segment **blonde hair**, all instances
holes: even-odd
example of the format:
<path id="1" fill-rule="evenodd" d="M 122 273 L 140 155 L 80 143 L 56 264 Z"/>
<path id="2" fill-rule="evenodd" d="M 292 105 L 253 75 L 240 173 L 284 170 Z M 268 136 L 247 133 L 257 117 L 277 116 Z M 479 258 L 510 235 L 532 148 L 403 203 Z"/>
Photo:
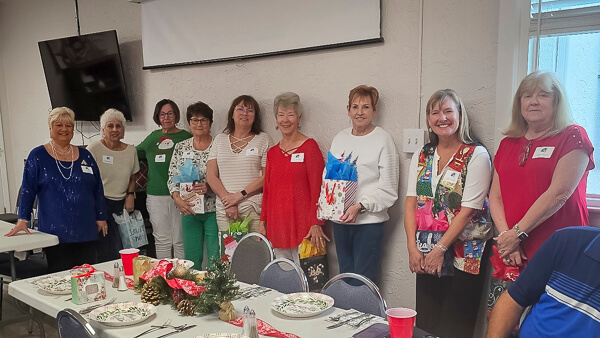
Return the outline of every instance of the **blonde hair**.
<path id="1" fill-rule="evenodd" d="M 526 76 L 521 82 L 514 96 L 512 110 L 512 119 L 510 125 L 503 133 L 509 137 L 520 137 L 524 136 L 528 128 L 527 122 L 524 118 L 521 111 L 521 98 L 525 92 L 532 92 L 538 89 L 554 94 L 553 105 L 553 125 L 549 135 L 555 135 L 567 127 L 572 124 L 571 116 L 571 112 L 565 90 L 561 82 L 555 73 L 536 71 Z"/>
<path id="2" fill-rule="evenodd" d="M 471 144 L 475 142 L 471 135 L 468 116 L 466 110 L 462 101 L 455 91 L 451 89 L 443 89 L 435 92 L 429 99 L 426 106 L 426 114 L 429 115 L 435 106 L 439 104 L 441 105 L 445 100 L 449 99 L 453 101 L 458 109 L 459 113 L 459 129 L 458 129 L 460 141 L 465 144 Z M 429 131 L 429 139 L 432 144 L 437 145 L 439 141 L 438 135 L 431 131 L 428 119 L 426 119 L 427 126 Z"/>
<path id="3" fill-rule="evenodd" d="M 49 114 L 48 119 L 48 125 L 50 129 L 52 127 L 52 123 L 56 121 L 65 122 L 69 123 L 74 124 L 75 115 L 74 113 L 70 108 L 66 107 L 57 107 L 52 110 Z"/>
<path id="4" fill-rule="evenodd" d="M 304 110 L 302 105 L 300 101 L 300 97 L 296 93 L 290 92 L 284 92 L 284 93 L 277 95 L 274 100 L 274 104 L 273 108 L 274 116 L 277 117 L 278 110 L 281 106 L 281 108 L 289 108 L 293 109 L 298 118 L 302 117 Z"/>

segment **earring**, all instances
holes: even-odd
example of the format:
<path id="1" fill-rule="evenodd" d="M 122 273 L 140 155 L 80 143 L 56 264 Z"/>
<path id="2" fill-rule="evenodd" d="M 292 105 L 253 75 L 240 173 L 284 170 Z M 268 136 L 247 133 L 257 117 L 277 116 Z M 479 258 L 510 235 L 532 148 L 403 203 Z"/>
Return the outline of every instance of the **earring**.
<path id="1" fill-rule="evenodd" d="M 276 124 L 275 129 L 278 130 L 278 126 Z"/>
<path id="2" fill-rule="evenodd" d="M 430 127 L 428 127 L 428 132 L 432 132 L 432 128 Z"/>

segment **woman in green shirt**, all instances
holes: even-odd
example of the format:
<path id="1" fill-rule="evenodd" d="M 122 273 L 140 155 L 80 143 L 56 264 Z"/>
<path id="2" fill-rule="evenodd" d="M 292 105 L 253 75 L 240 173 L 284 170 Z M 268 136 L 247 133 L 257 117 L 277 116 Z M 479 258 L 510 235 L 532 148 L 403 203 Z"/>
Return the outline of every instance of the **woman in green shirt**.
<path id="1" fill-rule="evenodd" d="M 154 112 L 153 119 L 162 128 L 152 132 L 144 141 L 137 146 L 139 159 L 147 159 L 148 167 L 147 198 L 146 203 L 153 229 L 153 234 L 155 239 L 156 253 L 157 258 L 184 258 L 181 218 L 179 211 L 171 198 L 167 185 L 169 166 L 175 144 L 193 136 L 187 131 L 178 129 L 176 125 L 180 119 L 180 110 L 173 100 L 163 99 L 156 104 Z"/>

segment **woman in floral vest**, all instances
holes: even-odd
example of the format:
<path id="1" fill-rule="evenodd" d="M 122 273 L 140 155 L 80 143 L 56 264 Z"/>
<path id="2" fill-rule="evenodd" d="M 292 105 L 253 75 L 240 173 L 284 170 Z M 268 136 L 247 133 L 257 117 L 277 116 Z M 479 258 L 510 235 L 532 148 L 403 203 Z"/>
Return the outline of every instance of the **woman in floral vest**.
<path id="1" fill-rule="evenodd" d="M 463 103 L 454 90 L 446 89 L 435 92 L 429 100 L 426 107 L 428 129 L 431 142 L 413 156 L 409 173 L 405 207 L 405 225 L 409 255 L 409 265 L 412 272 L 417 273 L 416 306 L 418 327 L 435 335 L 447 337 L 472 337 L 483 287 L 486 257 L 484 253 L 486 241 L 492 236 L 487 197 L 490 185 L 492 172 L 489 154 L 483 146 L 476 144 L 470 134 L 468 119 Z"/>

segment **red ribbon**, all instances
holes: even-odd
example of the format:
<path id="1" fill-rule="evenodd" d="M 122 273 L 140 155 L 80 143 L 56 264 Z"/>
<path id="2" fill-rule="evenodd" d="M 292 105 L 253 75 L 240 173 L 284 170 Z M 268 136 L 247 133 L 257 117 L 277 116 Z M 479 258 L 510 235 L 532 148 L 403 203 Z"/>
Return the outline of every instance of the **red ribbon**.
<path id="1" fill-rule="evenodd" d="M 301 338 L 294 334 L 279 331 L 269 324 L 257 318 L 256 317 L 258 332 L 261 335 L 283 338 Z M 228 322 L 229 323 L 236 326 L 241 327 L 243 326 L 243 317 L 240 316 Z"/>
<path id="2" fill-rule="evenodd" d="M 335 201 L 334 192 L 337 184 L 335 182 L 332 188 L 331 193 L 329 193 L 329 189 L 328 184 L 327 182 L 325 189 L 326 189 L 325 194 L 326 192 L 326 200 L 327 204 L 331 205 L 335 203 Z"/>
<path id="3" fill-rule="evenodd" d="M 75 278 L 86 277 L 90 277 L 92 273 L 96 272 L 96 269 L 92 266 L 86 263 L 81 266 L 76 266 L 71 269 L 87 269 L 87 272 L 82 272 L 81 274 L 74 276 L 71 277 Z"/>
<path id="4" fill-rule="evenodd" d="M 511 282 L 516 280 L 520 273 L 524 268 L 524 266 L 518 267 L 520 266 L 507 266 L 504 262 L 500 255 L 496 246 L 493 246 L 493 251 L 494 253 L 490 260 L 495 270 L 493 274 L 493 277 L 500 280 L 507 281 Z"/>
<path id="5" fill-rule="evenodd" d="M 206 288 L 198 285 L 193 281 L 186 280 L 177 278 L 169 279 L 167 278 L 167 274 L 171 271 L 173 267 L 173 262 L 166 260 L 161 260 L 155 268 L 150 270 L 140 277 L 142 279 L 147 282 L 158 276 L 162 277 L 172 289 L 182 289 L 188 294 L 193 296 L 197 296 L 207 289 Z"/>

